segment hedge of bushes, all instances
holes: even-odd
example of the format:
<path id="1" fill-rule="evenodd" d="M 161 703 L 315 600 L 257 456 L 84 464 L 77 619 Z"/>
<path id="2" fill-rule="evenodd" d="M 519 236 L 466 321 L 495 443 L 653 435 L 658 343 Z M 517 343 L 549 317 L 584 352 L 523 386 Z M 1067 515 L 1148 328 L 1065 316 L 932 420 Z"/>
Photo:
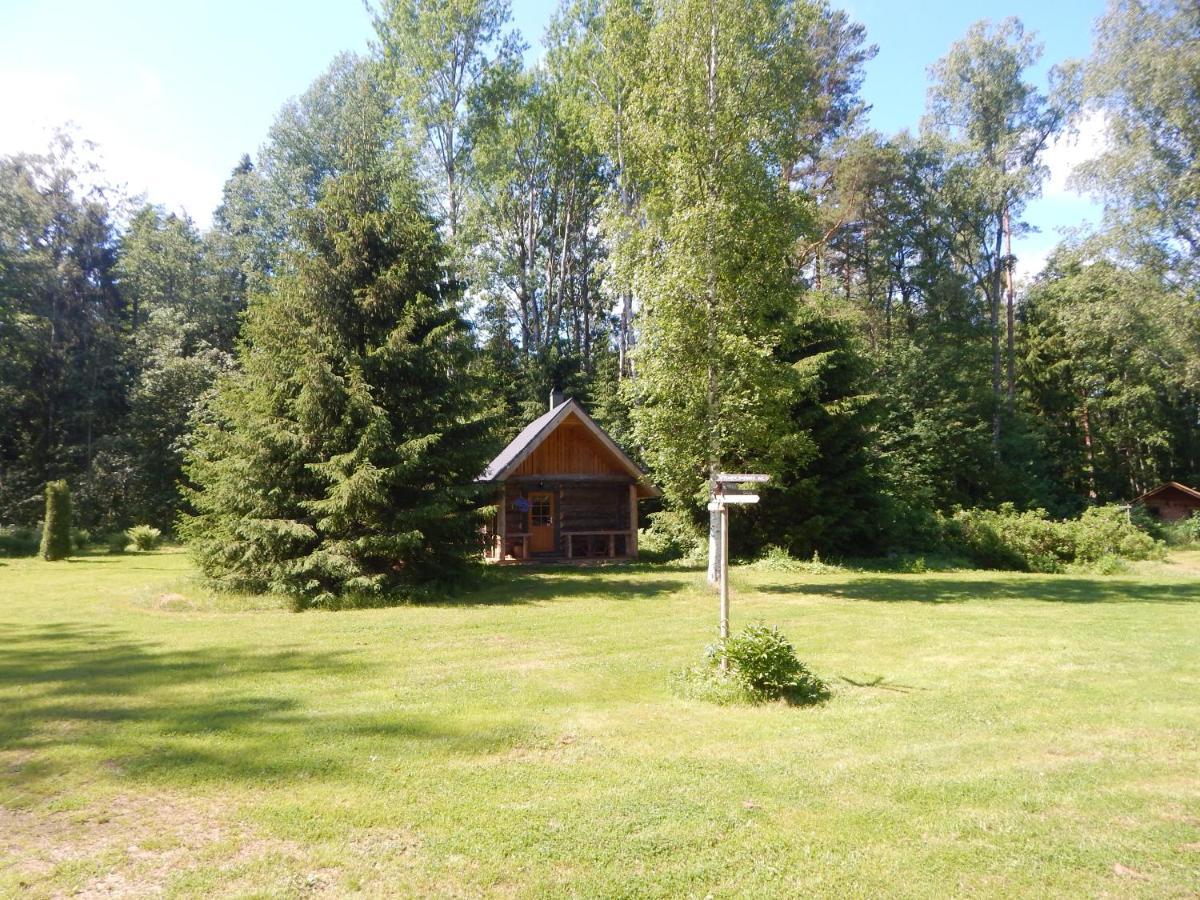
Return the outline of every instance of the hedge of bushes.
<path id="1" fill-rule="evenodd" d="M 162 543 L 162 534 L 158 529 L 147 526 L 136 526 L 128 531 L 94 532 L 84 529 L 71 529 L 71 548 L 74 553 L 89 551 L 106 551 L 110 553 L 122 553 L 128 551 L 157 549 Z M 0 525 L 0 558 L 32 557 L 38 554 L 42 539 L 42 528 L 10 525 Z"/>
<path id="2" fill-rule="evenodd" d="M 1050 518 L 1044 510 L 1018 511 L 1009 503 L 995 510 L 975 509 L 957 511 L 946 521 L 945 542 L 949 550 L 962 555 L 976 565 L 987 568 L 1049 573 L 1062 571 L 1069 566 L 1085 566 L 1111 570 L 1118 561 L 1162 558 L 1166 546 L 1135 524 L 1127 509 L 1117 506 L 1088 508 L 1078 519 L 1058 520 Z"/>

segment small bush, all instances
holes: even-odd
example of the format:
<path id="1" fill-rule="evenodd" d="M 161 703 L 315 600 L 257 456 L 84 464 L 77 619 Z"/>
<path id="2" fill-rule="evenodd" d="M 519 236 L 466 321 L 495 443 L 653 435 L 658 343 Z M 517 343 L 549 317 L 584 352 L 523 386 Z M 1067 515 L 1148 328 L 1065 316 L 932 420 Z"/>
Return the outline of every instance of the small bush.
<path id="1" fill-rule="evenodd" d="M 37 529 L 21 526 L 0 526 L 0 557 L 24 557 L 33 556 L 38 553 L 41 540 L 41 531 Z"/>
<path id="2" fill-rule="evenodd" d="M 125 533 L 129 540 L 126 550 L 146 552 L 156 549 L 160 546 L 162 534 L 161 530 L 150 525 L 138 525 L 128 529 Z"/>
<path id="3" fill-rule="evenodd" d="M 1171 523 L 1157 523 L 1157 529 L 1168 546 L 1187 548 L 1200 545 L 1200 514 L 1194 514 L 1190 517 Z"/>
<path id="4" fill-rule="evenodd" d="M 719 703 L 754 702 L 783 698 L 793 703 L 806 704 L 820 702 L 829 696 L 828 686 L 808 669 L 796 656 L 794 648 L 776 627 L 755 622 L 728 639 L 707 648 L 705 663 L 674 675 L 676 690 L 685 697 Z M 721 672 L 720 663 L 723 655 L 729 659 L 728 672 Z"/>
<path id="5" fill-rule="evenodd" d="M 1062 523 L 1073 528 L 1075 543 L 1075 562 L 1094 563 L 1107 556 L 1128 560 L 1141 560 L 1162 558 L 1165 547 L 1145 531 L 1133 524 L 1127 510 L 1119 506 L 1089 507 L 1078 520 Z"/>
<path id="6" fill-rule="evenodd" d="M 1126 563 L 1118 557 L 1111 554 L 1105 554 L 1096 560 L 1086 565 L 1087 569 L 1097 574 L 1108 576 L 1123 573 L 1127 568 Z"/>
<path id="7" fill-rule="evenodd" d="M 45 489 L 46 507 L 40 550 L 40 554 L 44 560 L 60 560 L 69 556 L 71 552 L 71 501 L 69 489 L 66 480 L 48 482 Z"/>
<path id="8" fill-rule="evenodd" d="M 833 574 L 843 571 L 840 566 L 827 564 L 822 561 L 818 552 L 814 551 L 812 559 L 808 561 L 795 559 L 785 549 L 775 545 L 768 545 L 759 559 L 750 564 L 749 568 L 757 571 L 778 572 L 794 572 L 806 574 Z"/>
<path id="9" fill-rule="evenodd" d="M 102 536 L 96 543 L 104 546 L 107 552 L 111 554 L 119 554 L 124 553 L 129 542 L 126 532 L 110 532 Z"/>
<path id="10" fill-rule="evenodd" d="M 698 533 L 686 516 L 672 510 L 664 510 L 650 515 L 650 526 L 639 533 L 638 548 L 640 557 L 650 561 L 669 561 L 681 559 L 696 561 L 704 559 L 707 554 L 707 538 Z"/>

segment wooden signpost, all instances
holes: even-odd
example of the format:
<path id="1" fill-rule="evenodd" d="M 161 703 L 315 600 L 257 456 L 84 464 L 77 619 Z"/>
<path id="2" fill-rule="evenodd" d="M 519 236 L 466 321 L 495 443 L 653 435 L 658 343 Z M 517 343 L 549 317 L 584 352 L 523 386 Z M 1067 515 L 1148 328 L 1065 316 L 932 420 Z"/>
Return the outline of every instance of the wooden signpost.
<path id="1" fill-rule="evenodd" d="M 715 546 L 710 545 L 710 551 L 716 554 L 715 564 L 719 574 L 720 615 L 719 632 L 722 642 L 729 637 L 728 552 L 728 541 L 729 505 L 758 503 L 759 495 L 742 487 L 743 485 L 769 482 L 769 476 L 764 474 L 728 473 L 718 473 L 712 478 L 709 511 L 719 514 L 719 527 L 720 537 Z M 721 667 L 722 671 L 728 670 L 728 659 L 722 651 Z"/>

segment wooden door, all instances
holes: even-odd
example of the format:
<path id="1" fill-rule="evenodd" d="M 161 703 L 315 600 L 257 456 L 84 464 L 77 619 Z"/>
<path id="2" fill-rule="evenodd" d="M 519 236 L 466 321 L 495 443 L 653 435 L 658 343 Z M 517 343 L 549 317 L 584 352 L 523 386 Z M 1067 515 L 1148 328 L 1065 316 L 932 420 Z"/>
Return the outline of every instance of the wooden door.
<path id="1" fill-rule="evenodd" d="M 551 492 L 531 492 L 529 496 L 530 548 L 532 552 L 552 552 L 556 549 L 555 544 L 555 495 Z"/>

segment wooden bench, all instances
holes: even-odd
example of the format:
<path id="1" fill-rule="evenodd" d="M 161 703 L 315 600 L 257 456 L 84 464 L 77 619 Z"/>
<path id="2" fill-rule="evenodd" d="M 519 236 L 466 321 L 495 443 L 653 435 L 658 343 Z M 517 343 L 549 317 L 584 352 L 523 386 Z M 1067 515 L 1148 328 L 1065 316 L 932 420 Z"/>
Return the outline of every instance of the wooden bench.
<path id="1" fill-rule="evenodd" d="M 566 531 L 561 533 L 566 540 L 567 559 L 574 558 L 574 538 L 579 537 L 607 537 L 607 558 L 615 558 L 615 538 L 622 535 L 625 539 L 625 555 L 628 556 L 631 543 L 630 530 L 626 529 L 616 530 Z"/>

